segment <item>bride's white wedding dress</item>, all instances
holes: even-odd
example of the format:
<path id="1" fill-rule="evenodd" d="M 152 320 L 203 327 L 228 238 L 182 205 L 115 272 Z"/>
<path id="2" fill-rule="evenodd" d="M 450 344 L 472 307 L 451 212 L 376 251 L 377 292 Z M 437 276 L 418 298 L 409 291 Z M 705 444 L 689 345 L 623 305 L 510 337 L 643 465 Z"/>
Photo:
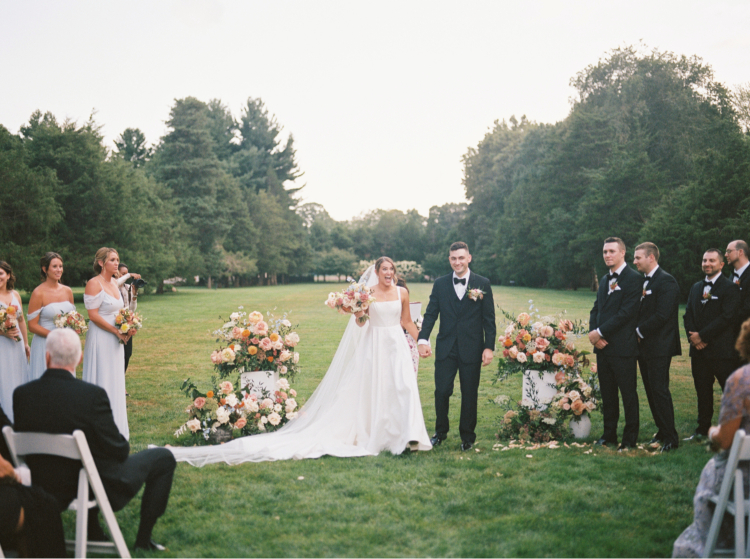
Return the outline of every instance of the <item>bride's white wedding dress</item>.
<path id="1" fill-rule="evenodd" d="M 170 447 L 177 461 L 184 461 L 196 466 L 219 462 L 233 464 L 274 460 L 316 458 L 325 455 L 348 457 L 377 455 L 383 449 L 395 454 L 403 452 L 411 441 L 418 441 L 418 450 L 430 450 L 431 446 L 425 425 L 409 346 L 400 325 L 401 303 L 399 287 L 399 300 L 373 303 L 370 307 L 370 320 L 362 327 L 357 326 L 352 316 L 328 371 L 318 387 L 295 419 L 276 432 L 240 438 L 222 445 L 197 447 Z"/>

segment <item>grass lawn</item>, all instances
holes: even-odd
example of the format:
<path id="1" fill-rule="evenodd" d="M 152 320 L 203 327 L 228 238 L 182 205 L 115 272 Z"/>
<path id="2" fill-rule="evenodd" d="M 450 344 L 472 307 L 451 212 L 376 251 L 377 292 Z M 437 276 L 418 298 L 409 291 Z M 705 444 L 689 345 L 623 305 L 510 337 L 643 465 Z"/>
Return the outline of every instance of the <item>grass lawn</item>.
<path id="1" fill-rule="evenodd" d="M 199 468 L 179 463 L 167 511 L 155 528 L 154 539 L 169 546 L 167 556 L 219 557 L 290 556 L 436 556 L 481 557 L 489 556 L 628 557 L 671 556 L 672 542 L 692 520 L 692 496 L 702 468 L 710 456 L 701 445 L 686 442 L 675 452 L 658 456 L 643 450 L 620 455 L 615 450 L 586 448 L 492 451 L 501 409 L 489 400 L 503 393 L 520 400 L 521 377 L 493 385 L 495 363 L 485 370 L 480 386 L 476 452 L 460 453 L 457 432 L 460 392 L 457 385 L 451 406 L 451 432 L 445 444 L 429 452 L 398 456 L 386 453 L 370 458 L 301 460 L 230 466 L 219 464 Z M 210 332 L 240 304 L 249 310 L 291 312 L 289 318 L 299 326 L 302 371 L 295 385 L 301 400 L 309 396 L 324 375 L 347 321 L 322 305 L 333 284 L 300 285 L 221 290 L 183 289 L 176 293 L 139 298 L 139 309 L 146 319 L 143 331 L 137 335 L 127 380 L 132 451 L 173 442 L 173 431 L 184 421 L 187 400 L 178 388 L 184 377 L 207 381 L 213 372 L 209 357 L 216 344 Z M 531 298 L 544 315 L 566 310 L 572 318 L 587 318 L 595 296 L 586 290 L 571 292 L 502 287 L 494 289 L 496 305 L 516 313 L 526 309 Z M 673 360 L 671 382 L 678 432 L 685 437 L 695 429 L 696 402 L 684 339 L 684 356 Z M 419 386 L 428 433 L 434 431 L 433 358 L 420 362 Z M 117 515 L 127 543 L 133 546 L 141 504 L 138 497 Z M 640 380 L 641 442 L 647 442 L 656 430 Z M 412 284 L 412 300 L 427 302 L 431 285 Z M 591 443 L 601 434 L 601 414 L 594 413 Z M 717 410 L 720 393 L 717 384 L 715 395 Z"/>

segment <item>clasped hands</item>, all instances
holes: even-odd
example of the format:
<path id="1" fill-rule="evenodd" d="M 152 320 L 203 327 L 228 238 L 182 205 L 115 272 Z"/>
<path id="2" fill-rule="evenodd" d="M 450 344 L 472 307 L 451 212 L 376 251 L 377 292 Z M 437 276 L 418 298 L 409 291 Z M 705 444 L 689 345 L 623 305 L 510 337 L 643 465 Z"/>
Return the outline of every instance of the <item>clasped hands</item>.
<path id="1" fill-rule="evenodd" d="M 698 332 L 689 332 L 689 340 L 691 345 L 697 350 L 701 350 L 705 348 L 708 344 L 702 340 Z"/>
<path id="2" fill-rule="evenodd" d="M 608 342 L 600 335 L 598 331 L 593 330 L 589 332 L 588 337 L 592 345 L 598 349 L 602 349 L 608 345 Z"/>

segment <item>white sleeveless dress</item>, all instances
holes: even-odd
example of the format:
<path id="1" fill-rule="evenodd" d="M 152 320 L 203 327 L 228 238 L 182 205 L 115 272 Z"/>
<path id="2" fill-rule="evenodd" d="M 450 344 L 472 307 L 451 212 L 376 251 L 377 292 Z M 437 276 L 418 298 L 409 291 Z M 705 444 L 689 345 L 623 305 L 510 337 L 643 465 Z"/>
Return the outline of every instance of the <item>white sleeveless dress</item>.
<path id="1" fill-rule="evenodd" d="M 30 347 L 29 377 L 29 381 L 38 379 L 42 376 L 46 369 L 46 337 L 34 335 Z M 51 331 L 57 328 L 53 322 L 57 315 L 75 310 L 75 306 L 68 301 L 63 301 L 49 304 L 28 315 L 29 321 L 39 316 L 39 325 Z"/>
<path id="2" fill-rule="evenodd" d="M 3 410 L 10 420 L 14 421 L 13 406 L 13 392 L 17 386 L 28 383 L 28 364 L 23 340 L 16 341 L 0 335 L 0 404 Z M 18 317 L 22 316 L 22 306 L 13 295 L 11 303 L 18 309 Z M 7 307 L 6 303 L 0 302 L 0 307 Z"/>
<path id="3" fill-rule="evenodd" d="M 104 388 L 108 395 L 115 422 L 120 432 L 125 438 L 129 440 L 129 432 L 126 402 L 124 358 L 124 347 L 117 336 L 98 327 L 93 321 L 89 320 L 83 359 L 83 380 Z M 99 309 L 100 316 L 110 324 L 114 325 L 116 315 L 123 306 L 122 297 L 114 298 L 103 289 L 96 296 L 84 295 L 84 302 L 86 309 Z"/>
<path id="4" fill-rule="evenodd" d="M 316 458 L 325 455 L 347 457 L 376 455 L 384 449 L 396 455 L 402 453 L 411 441 L 418 441 L 418 450 L 430 450 L 431 446 L 425 425 L 409 347 L 400 324 L 401 305 L 399 289 L 399 300 L 373 303 L 370 307 L 370 321 L 361 328 L 355 325 L 352 318 L 327 373 L 314 393 L 300 411 L 299 416 L 274 433 L 244 437 L 221 445 L 197 447 L 170 447 L 177 461 L 184 461 L 196 466 L 217 462 L 233 464 L 274 460 Z"/>

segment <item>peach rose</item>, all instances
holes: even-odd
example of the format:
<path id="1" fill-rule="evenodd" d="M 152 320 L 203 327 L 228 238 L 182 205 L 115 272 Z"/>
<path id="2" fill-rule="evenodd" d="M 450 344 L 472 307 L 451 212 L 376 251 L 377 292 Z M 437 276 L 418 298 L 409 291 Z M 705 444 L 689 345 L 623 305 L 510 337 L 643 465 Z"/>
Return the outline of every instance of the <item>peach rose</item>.
<path id="1" fill-rule="evenodd" d="M 539 331 L 540 336 L 544 337 L 546 338 L 551 336 L 554 334 L 554 330 L 551 326 L 547 325 L 544 325 Z"/>
<path id="2" fill-rule="evenodd" d="M 206 399 L 203 397 L 199 397 L 194 400 L 194 406 L 198 409 L 202 409 L 206 403 Z"/>
<path id="3" fill-rule="evenodd" d="M 259 343 L 260 348 L 267 352 L 273 349 L 273 342 L 268 337 L 261 339 L 260 344 Z"/>
<path id="4" fill-rule="evenodd" d="M 558 327 L 561 331 L 565 332 L 569 332 L 573 330 L 573 325 L 571 321 L 566 319 L 562 319 L 558 325 Z"/>
<path id="5" fill-rule="evenodd" d="M 234 339 L 240 339 L 242 336 L 242 329 L 238 328 L 239 327 L 234 327 L 231 333 L 231 337 Z"/>
<path id="6" fill-rule="evenodd" d="M 558 371 L 555 375 L 555 380 L 558 385 L 564 382 L 566 374 L 561 371 Z M 553 363 L 554 361 L 554 356 L 553 358 Z M 558 355 L 560 354 L 555 354 Z"/>
<path id="7" fill-rule="evenodd" d="M 219 385 L 221 393 L 225 394 L 229 394 L 233 392 L 233 387 L 232 383 L 228 381 L 224 381 Z"/>
<path id="8" fill-rule="evenodd" d="M 261 313 L 257 311 L 252 311 L 248 316 L 248 322 L 249 322 L 254 325 L 262 321 L 263 317 L 262 313 Z"/>
<path id="9" fill-rule="evenodd" d="M 234 426 L 235 428 L 240 429 L 241 429 L 246 426 L 247 422 L 247 421 L 244 417 L 240 417 L 236 422 Z"/>
<path id="10" fill-rule="evenodd" d="M 288 368 L 285 366 L 283 365 L 279 365 L 281 366 L 278 366 L 277 370 L 280 375 L 283 375 L 287 373 L 288 372 Z"/>
<path id="11" fill-rule="evenodd" d="M 545 357 L 543 353 L 541 352 L 535 352 L 533 355 L 533 359 L 534 363 L 541 363 L 545 360 L 544 357 Z"/>
<path id="12" fill-rule="evenodd" d="M 568 367 L 573 367 L 575 363 L 575 359 L 573 355 L 565 355 L 565 365 Z"/>
<path id="13" fill-rule="evenodd" d="M 268 332 L 268 324 L 263 321 L 261 321 L 256 324 L 255 325 L 253 330 L 255 335 L 263 337 L 264 335 L 265 337 Z"/>
<path id="14" fill-rule="evenodd" d="M 201 427 L 200 422 L 197 418 L 193 418 L 186 423 L 187 427 L 191 430 L 192 433 L 196 433 L 200 428 Z"/>
<path id="15" fill-rule="evenodd" d="M 586 406 L 583 402 L 583 401 L 579 399 L 574 401 L 571 405 L 571 409 L 572 409 L 575 415 L 580 415 L 585 411 L 587 410 Z"/>
<path id="16" fill-rule="evenodd" d="M 298 344 L 300 340 L 299 336 L 296 332 L 292 332 L 288 334 L 285 337 L 284 341 L 286 345 L 290 347 L 294 347 Z"/>
<path id="17" fill-rule="evenodd" d="M 517 357 L 516 355 L 516 360 L 520 363 L 526 363 L 527 361 L 527 357 L 525 353 L 518 353 Z"/>
<path id="18" fill-rule="evenodd" d="M 274 412 L 272 412 L 268 417 L 268 422 L 275 426 L 277 426 L 281 421 L 281 417 L 278 413 Z"/>
<path id="19" fill-rule="evenodd" d="M 523 327 L 524 327 L 529 324 L 530 319 L 530 315 L 524 312 L 525 313 L 520 313 L 517 318 L 517 322 Z"/>
<path id="20" fill-rule="evenodd" d="M 535 342 L 536 348 L 541 351 L 544 351 L 549 345 L 549 341 L 544 338 L 540 337 L 538 337 Z"/>
<path id="21" fill-rule="evenodd" d="M 597 373 L 597 365 L 598 364 L 594 363 L 590 365 L 590 369 L 592 373 Z"/>
<path id="22" fill-rule="evenodd" d="M 217 350 L 216 350 L 212 352 L 211 357 L 211 361 L 215 364 L 220 364 L 222 361 L 221 353 Z"/>
<path id="23" fill-rule="evenodd" d="M 280 353 L 279 357 L 279 361 L 284 362 L 292 358 L 292 353 L 287 350 L 284 350 Z"/>
<path id="24" fill-rule="evenodd" d="M 290 389 L 289 393 L 293 398 L 297 396 L 297 393 L 295 389 Z"/>
<path id="25" fill-rule="evenodd" d="M 510 348 L 509 353 L 510 358 L 515 359 L 516 359 L 517 356 L 519 352 L 517 348 L 514 346 Z"/>
<path id="26" fill-rule="evenodd" d="M 554 353 L 552 357 L 552 363 L 556 366 L 561 366 L 564 364 L 565 360 L 565 355 L 560 353 Z"/>

